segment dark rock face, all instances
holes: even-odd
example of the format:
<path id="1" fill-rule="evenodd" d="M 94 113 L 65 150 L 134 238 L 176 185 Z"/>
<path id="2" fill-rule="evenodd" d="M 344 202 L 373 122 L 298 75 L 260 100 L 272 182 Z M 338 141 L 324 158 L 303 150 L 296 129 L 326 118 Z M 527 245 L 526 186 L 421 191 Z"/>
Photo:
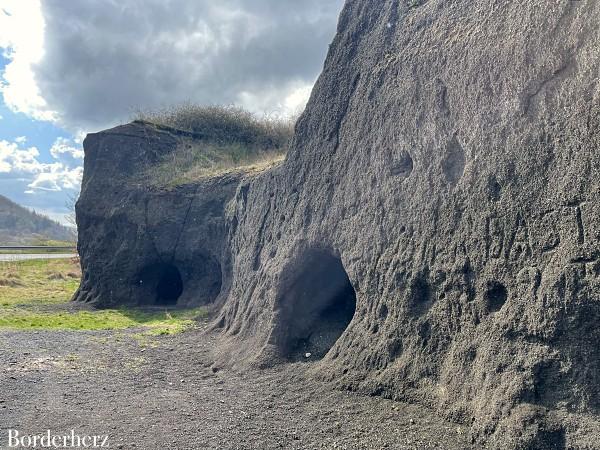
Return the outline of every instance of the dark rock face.
<path id="1" fill-rule="evenodd" d="M 84 143 L 86 153 L 82 191 L 77 207 L 77 219 L 80 236 L 79 247 L 83 270 L 83 280 L 75 299 L 81 301 L 91 302 L 103 307 L 119 305 L 171 305 L 190 306 L 213 303 L 223 288 L 223 268 L 227 238 L 224 209 L 227 202 L 234 194 L 242 176 L 234 175 L 204 180 L 195 184 L 169 190 L 149 189 L 140 182 L 139 174 L 177 148 L 180 139 L 176 131 L 160 130 L 145 124 L 134 123 L 87 137 Z"/>
<path id="2" fill-rule="evenodd" d="M 199 253 L 227 263 L 215 326 L 224 334 L 222 363 L 270 365 L 295 358 L 305 350 L 314 358 L 324 355 L 314 373 L 342 388 L 423 403 L 470 427 L 474 439 L 493 448 L 599 448 L 600 368 L 600 151 L 600 3 L 594 1 L 530 0 L 520 2 L 459 0 L 455 1 L 348 0 L 342 14 L 337 35 L 306 111 L 300 120 L 290 154 L 281 168 L 241 181 L 218 223 L 217 241 L 187 233 Z M 84 196 L 79 208 L 85 280 L 80 291 L 102 303 L 127 300 L 127 291 L 109 297 L 114 281 L 100 276 L 104 265 L 135 267 L 152 250 L 161 255 L 179 255 L 184 247 L 174 246 L 162 219 L 146 224 L 144 200 L 162 202 L 141 191 L 123 191 L 116 180 L 93 178 L 100 165 L 113 174 L 115 165 L 102 151 L 101 136 L 87 139 Z M 193 205 L 205 204 L 191 197 L 221 195 L 224 204 L 234 188 L 233 180 L 220 193 L 215 185 L 169 193 L 170 220 L 198 219 L 197 234 L 206 226 Z M 162 244 L 150 251 L 153 232 Z M 89 204 L 103 194 L 102 206 Z M 119 229 L 112 241 L 104 235 Z M 114 142 L 123 152 L 128 143 Z M 133 163 L 138 155 L 121 156 Z"/>

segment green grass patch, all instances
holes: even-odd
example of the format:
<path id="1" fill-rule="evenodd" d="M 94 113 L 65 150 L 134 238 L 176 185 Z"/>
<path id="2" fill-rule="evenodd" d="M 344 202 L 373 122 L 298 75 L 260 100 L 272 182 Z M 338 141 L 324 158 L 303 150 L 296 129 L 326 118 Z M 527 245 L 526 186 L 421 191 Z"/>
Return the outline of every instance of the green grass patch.
<path id="1" fill-rule="evenodd" d="M 129 309 L 71 312 L 38 312 L 17 308 L 12 309 L 0 309 L 0 328 L 11 329 L 44 330 L 49 329 L 72 330 L 120 330 L 129 328 L 142 327 L 147 328 L 147 332 L 152 335 L 166 335 L 179 333 L 193 326 L 197 318 L 206 316 L 206 311 L 202 308 L 186 310 L 156 311 L 151 312 L 139 309 Z"/>
<path id="2" fill-rule="evenodd" d="M 54 260 L 37 260 L 6 262 L 0 262 L 0 308 L 13 307 L 20 305 L 31 305 L 35 306 L 62 303 L 67 302 L 78 288 L 81 274 L 77 260 L 62 259 Z"/>
<path id="3" fill-rule="evenodd" d="M 193 326 L 198 318 L 206 317 L 207 313 L 205 308 L 187 309 L 157 309 L 127 308 L 108 310 L 77 310 L 76 305 L 68 303 L 79 284 L 80 272 L 77 260 L 37 260 L 0 263 L 0 328 L 22 330 L 42 330 L 46 329 L 75 330 L 120 330 L 141 327 L 146 335 L 166 335 L 179 333 Z"/>
<path id="4" fill-rule="evenodd" d="M 56 247 L 76 247 L 78 242 L 70 241 L 65 241 L 46 239 L 36 239 L 32 241 L 27 245 L 41 246 Z"/>

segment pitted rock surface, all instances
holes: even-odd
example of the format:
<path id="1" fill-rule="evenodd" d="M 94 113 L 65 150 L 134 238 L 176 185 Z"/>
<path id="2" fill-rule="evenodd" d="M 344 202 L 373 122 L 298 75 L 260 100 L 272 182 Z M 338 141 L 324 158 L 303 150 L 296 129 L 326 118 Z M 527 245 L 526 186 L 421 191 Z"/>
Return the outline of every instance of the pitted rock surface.
<path id="1" fill-rule="evenodd" d="M 160 207 L 145 209 L 146 191 L 125 189 L 117 182 L 139 158 L 149 158 L 161 138 L 141 136 L 148 131 L 136 124 L 136 145 L 117 139 L 114 130 L 87 139 L 83 197 L 79 206 L 82 264 L 87 275 L 79 295 L 101 304 L 130 302 L 128 280 L 110 278 L 130 267 L 146 266 L 153 229 L 158 255 L 164 249 L 193 274 L 206 272 L 206 255 L 221 265 L 221 289 L 215 304 L 215 326 L 224 335 L 217 355 L 222 364 L 269 366 L 309 353 L 325 354 L 313 373 L 338 387 L 427 405 L 450 419 L 469 425 L 474 442 L 493 448 L 599 448 L 600 309 L 600 3 L 594 0 L 458 0 L 454 1 L 348 0 L 340 17 L 339 29 L 283 166 L 256 176 L 213 180 L 151 199 L 172 208 L 163 220 Z M 196 210 L 216 196 L 219 207 L 213 223 Z M 172 243 L 184 220 L 190 255 Z M 196 287 L 187 297 L 192 304 L 204 294 Z M 215 224 L 215 235 L 204 231 Z M 196 218 L 196 228 L 186 226 Z"/>

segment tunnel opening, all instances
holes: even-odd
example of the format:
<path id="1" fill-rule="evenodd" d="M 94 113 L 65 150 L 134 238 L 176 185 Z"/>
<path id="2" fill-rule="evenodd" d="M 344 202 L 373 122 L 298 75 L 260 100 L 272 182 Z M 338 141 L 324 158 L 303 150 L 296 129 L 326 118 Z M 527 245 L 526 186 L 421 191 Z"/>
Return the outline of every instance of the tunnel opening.
<path id="1" fill-rule="evenodd" d="M 289 271 L 282 286 L 278 300 L 280 339 L 280 350 L 283 356 L 291 361 L 320 359 L 326 355 L 346 329 L 354 316 L 356 308 L 356 294 L 340 259 L 327 252 L 313 250 L 304 255 Z"/>
<path id="2" fill-rule="evenodd" d="M 162 269 L 156 290 L 156 303 L 159 305 L 176 305 L 179 298 L 183 291 L 183 282 L 179 271 L 175 266 L 167 265 Z"/>
<path id="3" fill-rule="evenodd" d="M 142 297 L 140 300 L 140 304 L 162 306 L 176 306 L 184 290 L 184 283 L 180 271 L 175 265 L 164 263 L 158 264 L 154 264 L 143 269 L 140 274 L 138 283 L 142 289 Z"/>

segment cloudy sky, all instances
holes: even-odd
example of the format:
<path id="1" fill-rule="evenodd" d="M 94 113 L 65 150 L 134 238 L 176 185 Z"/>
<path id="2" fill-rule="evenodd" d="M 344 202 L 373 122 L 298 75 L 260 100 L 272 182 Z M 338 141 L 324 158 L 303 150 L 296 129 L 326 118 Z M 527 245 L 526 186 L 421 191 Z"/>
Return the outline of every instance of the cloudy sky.
<path id="1" fill-rule="evenodd" d="M 204 104 L 237 104 L 259 113 L 287 115 L 300 112 L 321 69 L 344 0 L 0 0 L 0 193 L 21 204 L 63 221 L 68 197 L 77 194 L 82 173 L 83 153 L 81 143 L 85 134 L 129 121 L 136 110 L 159 108 L 188 101 Z"/>

